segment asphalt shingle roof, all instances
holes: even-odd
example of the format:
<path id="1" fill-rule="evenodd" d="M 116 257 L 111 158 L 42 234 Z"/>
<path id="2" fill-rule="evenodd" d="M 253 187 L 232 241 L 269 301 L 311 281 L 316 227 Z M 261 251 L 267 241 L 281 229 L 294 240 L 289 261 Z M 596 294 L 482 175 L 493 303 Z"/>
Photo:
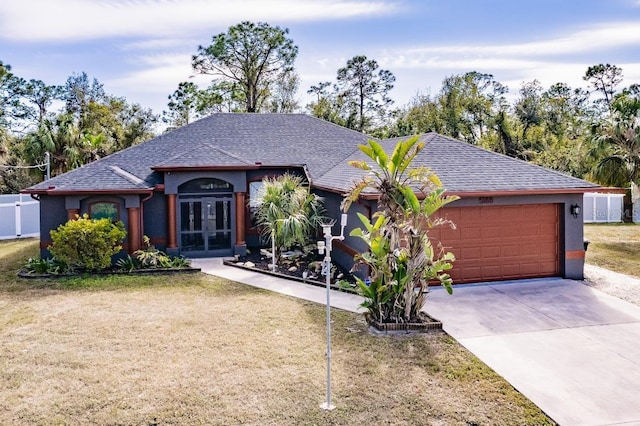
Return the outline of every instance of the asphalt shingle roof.
<path id="1" fill-rule="evenodd" d="M 182 168 L 243 168 L 261 166 L 306 166 L 313 185 L 345 192 L 364 172 L 348 165 L 346 160 L 366 158 L 357 148 L 371 137 L 304 114 L 215 114 L 210 116 L 31 187 L 27 191 L 46 190 L 54 186 L 56 191 L 112 191 L 150 189 L 162 181 L 162 173 L 152 169 Z M 425 148 L 415 161 L 415 165 L 426 165 L 438 174 L 449 191 L 500 191 L 593 188 L 597 185 L 473 146 L 465 142 L 431 133 L 420 137 L 427 143 Z M 380 141 L 388 152 L 393 151 L 397 138 Z"/>
<path id="2" fill-rule="evenodd" d="M 447 190 L 451 192 L 491 192 L 598 188 L 598 185 L 497 153 L 451 138 L 434 133 L 420 135 L 421 140 L 425 143 L 425 147 L 414 160 L 413 166 L 426 166 L 437 174 Z M 313 183 L 317 185 L 339 191 L 347 191 L 365 172 L 346 164 L 351 160 L 368 160 L 369 165 L 374 164 L 359 149 Z M 391 154 L 398 140 L 407 138 L 395 138 L 378 141 L 387 153 Z"/>

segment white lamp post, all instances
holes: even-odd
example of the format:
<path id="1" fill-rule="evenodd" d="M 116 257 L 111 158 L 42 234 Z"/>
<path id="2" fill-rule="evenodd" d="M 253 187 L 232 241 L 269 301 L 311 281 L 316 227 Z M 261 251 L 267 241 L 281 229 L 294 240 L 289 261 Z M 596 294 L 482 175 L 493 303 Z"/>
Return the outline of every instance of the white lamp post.
<path id="1" fill-rule="evenodd" d="M 324 410 L 331 410 L 335 409 L 335 405 L 331 404 L 331 344 L 330 299 L 330 286 L 331 262 L 332 240 L 344 240 L 344 229 L 347 223 L 347 214 L 342 214 L 341 219 L 341 228 L 339 236 L 332 236 L 331 231 L 334 222 L 322 225 L 325 241 L 318 241 L 317 245 L 319 254 L 325 254 L 324 262 L 326 269 L 326 317 L 327 347 L 326 351 L 327 363 L 327 377 L 326 400 L 319 406 Z"/>

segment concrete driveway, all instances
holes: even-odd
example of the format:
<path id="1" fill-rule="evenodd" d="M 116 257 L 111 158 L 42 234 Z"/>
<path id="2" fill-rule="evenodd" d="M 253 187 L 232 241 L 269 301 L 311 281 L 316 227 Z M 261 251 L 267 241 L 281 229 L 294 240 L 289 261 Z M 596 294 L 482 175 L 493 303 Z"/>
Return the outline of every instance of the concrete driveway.
<path id="1" fill-rule="evenodd" d="M 597 425 L 640 424 L 640 308 L 575 281 L 560 279 L 546 279 L 455 287 L 453 297 L 440 288 L 430 292 L 425 311 L 443 322 L 446 331 L 562 425 Z"/>

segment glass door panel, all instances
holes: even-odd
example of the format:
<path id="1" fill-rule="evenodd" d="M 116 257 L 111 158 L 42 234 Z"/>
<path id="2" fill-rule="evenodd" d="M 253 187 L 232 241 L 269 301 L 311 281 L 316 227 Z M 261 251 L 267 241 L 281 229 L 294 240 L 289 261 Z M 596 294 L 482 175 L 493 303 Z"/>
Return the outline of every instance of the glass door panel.
<path id="1" fill-rule="evenodd" d="M 205 242 L 202 233 L 202 203 L 198 201 L 189 200 L 191 201 L 181 201 L 180 206 L 180 221 L 181 243 L 181 250 L 186 252 L 197 251 L 205 251 Z"/>
<path id="2" fill-rule="evenodd" d="M 218 198 L 214 199 L 208 199 L 205 201 L 206 219 L 206 232 L 207 250 L 212 251 L 227 250 L 231 249 L 231 198 Z"/>
<path id="3" fill-rule="evenodd" d="M 231 254 L 232 244 L 232 204 L 233 198 L 228 197 L 212 197 L 196 199 L 185 199 L 180 201 L 180 236 L 181 250 L 186 253 L 195 252 L 206 255 L 218 255 Z"/>

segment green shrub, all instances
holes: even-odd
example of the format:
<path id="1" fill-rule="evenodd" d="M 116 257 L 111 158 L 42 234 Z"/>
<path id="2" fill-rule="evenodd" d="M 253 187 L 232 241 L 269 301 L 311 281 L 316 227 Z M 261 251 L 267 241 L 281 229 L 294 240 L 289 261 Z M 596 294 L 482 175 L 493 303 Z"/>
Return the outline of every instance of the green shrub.
<path id="1" fill-rule="evenodd" d="M 171 260 L 171 267 L 174 268 L 189 268 L 191 265 L 191 261 L 188 259 L 182 256 L 177 256 L 179 257 L 173 257 Z"/>
<path id="2" fill-rule="evenodd" d="M 67 268 L 65 264 L 61 262 L 54 258 L 45 259 L 37 258 L 29 258 L 24 267 L 24 269 L 30 274 L 51 274 L 56 275 L 64 272 Z"/>
<path id="3" fill-rule="evenodd" d="M 122 243 L 126 235 L 122 222 L 113 223 L 108 219 L 91 219 L 85 214 L 84 216 L 66 223 L 51 231 L 52 245 L 49 250 L 54 257 L 67 265 L 70 269 L 79 268 L 93 271 L 108 268 L 111 264 L 111 257 L 122 249 Z"/>
<path id="4" fill-rule="evenodd" d="M 129 255 L 128 254 L 126 258 L 122 258 L 116 261 L 116 267 L 123 270 L 128 270 L 126 271 L 131 272 L 136 269 L 140 267 L 140 264 L 136 258 L 133 258 Z"/>
<path id="5" fill-rule="evenodd" d="M 146 268 L 163 268 L 170 267 L 171 259 L 167 254 L 161 251 L 151 244 L 149 237 L 145 235 L 143 239 L 146 248 L 135 251 L 134 254 L 141 267 Z"/>
<path id="6" fill-rule="evenodd" d="M 143 237 L 143 241 L 146 247 L 143 249 L 138 250 L 134 252 L 135 258 L 130 263 L 136 263 L 138 267 L 147 268 L 186 268 L 190 266 L 190 260 L 183 257 L 171 257 L 151 244 L 149 237 L 145 235 Z"/>

